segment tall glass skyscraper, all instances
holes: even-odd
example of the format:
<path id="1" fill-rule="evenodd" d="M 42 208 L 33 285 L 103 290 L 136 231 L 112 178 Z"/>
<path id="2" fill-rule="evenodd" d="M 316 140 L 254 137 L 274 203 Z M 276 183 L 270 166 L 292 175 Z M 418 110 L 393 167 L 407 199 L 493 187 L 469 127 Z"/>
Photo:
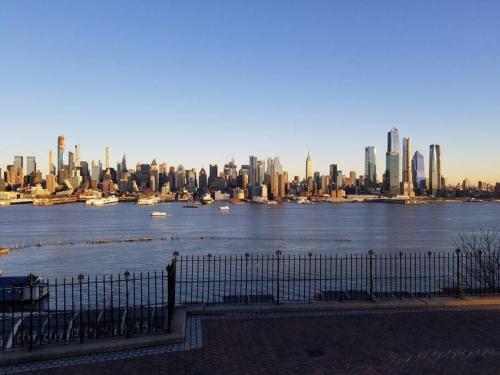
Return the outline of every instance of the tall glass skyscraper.
<path id="1" fill-rule="evenodd" d="M 424 156 L 418 151 L 416 151 L 413 156 L 412 163 L 413 178 L 415 189 L 422 192 L 426 190 L 426 182 L 425 171 Z"/>
<path id="2" fill-rule="evenodd" d="M 393 127 L 388 133 L 388 141 L 386 157 L 386 172 L 385 176 L 386 190 L 389 194 L 393 195 L 397 195 L 401 192 L 400 181 L 400 155 L 399 130 Z"/>
<path id="3" fill-rule="evenodd" d="M 249 159 L 249 187 L 257 185 L 258 179 L 258 158 L 255 156 L 250 156 Z"/>
<path id="4" fill-rule="evenodd" d="M 388 144 L 387 142 L 388 147 L 387 152 L 395 152 L 399 153 L 400 151 L 400 145 L 399 130 L 396 128 L 392 128 L 388 133 Z"/>
<path id="5" fill-rule="evenodd" d="M 312 160 L 310 156 L 309 151 L 306 160 L 306 181 L 310 178 L 314 177 L 313 176 L 313 169 Z"/>
<path id="6" fill-rule="evenodd" d="M 365 148 L 365 182 L 368 187 L 372 187 L 376 185 L 377 178 L 376 163 L 376 150 L 375 146 L 369 146 Z"/>
<path id="7" fill-rule="evenodd" d="M 430 145 L 429 168 L 429 186 L 428 186 L 430 194 L 433 195 L 437 193 L 441 190 L 441 175 L 442 177 L 441 168 L 441 150 L 440 145 L 434 144 Z"/>

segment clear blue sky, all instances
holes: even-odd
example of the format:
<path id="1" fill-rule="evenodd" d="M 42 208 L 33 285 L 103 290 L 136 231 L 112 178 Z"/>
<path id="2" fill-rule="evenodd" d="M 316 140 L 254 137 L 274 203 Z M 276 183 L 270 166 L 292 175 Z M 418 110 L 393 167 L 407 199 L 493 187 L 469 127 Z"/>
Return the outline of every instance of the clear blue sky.
<path id="1" fill-rule="evenodd" d="M 327 172 L 329 163 L 336 162 L 341 170 L 363 172 L 364 145 L 377 145 L 379 172 L 385 169 L 386 132 L 393 126 L 399 127 L 402 135 L 414 137 L 414 147 L 428 157 L 428 145 L 434 143 L 442 144 L 444 173 L 452 182 L 464 179 L 500 181 L 500 1 L 204 1 L 96 1 L 6 0 L 0 1 L 0 168 L 12 163 L 14 154 L 34 155 L 45 172 L 49 147 L 55 150 L 57 134 L 64 133 L 68 145 L 80 144 L 83 160 L 104 159 L 104 146 L 110 145 L 113 163 L 127 152 L 129 164 L 157 160 L 199 169 L 213 162 L 221 164 L 234 157 L 239 164 L 248 162 L 249 153 L 263 157 L 279 155 L 289 173 L 304 175 L 305 159 L 309 147 L 316 171 Z"/>

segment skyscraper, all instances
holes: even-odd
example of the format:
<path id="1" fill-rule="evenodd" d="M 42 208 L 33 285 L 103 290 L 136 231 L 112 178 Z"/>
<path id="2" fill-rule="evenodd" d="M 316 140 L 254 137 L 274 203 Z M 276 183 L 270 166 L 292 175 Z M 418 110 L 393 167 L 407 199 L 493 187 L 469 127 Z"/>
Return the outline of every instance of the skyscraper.
<path id="1" fill-rule="evenodd" d="M 426 191 L 426 181 L 425 172 L 424 157 L 418 150 L 414 154 L 412 161 L 412 168 L 414 185 L 416 190 L 420 193 Z"/>
<path id="2" fill-rule="evenodd" d="M 336 189 L 337 187 L 336 183 L 337 181 L 337 164 L 330 164 L 329 168 L 329 172 L 331 183 L 331 189 L 332 191 Z"/>
<path id="3" fill-rule="evenodd" d="M 24 167 L 24 163 L 23 160 L 24 160 L 23 156 L 14 156 L 14 166 L 17 174 L 17 170 L 22 169 L 23 171 Z"/>
<path id="4" fill-rule="evenodd" d="M 399 132 L 397 128 L 392 128 L 388 133 L 388 141 L 386 157 L 386 176 L 385 174 L 386 182 L 386 191 L 392 195 L 396 195 L 400 193 L 400 165 L 399 142 Z"/>
<path id="5" fill-rule="evenodd" d="M 56 174 L 56 168 L 54 162 L 54 157 L 53 150 L 49 150 L 49 158 L 48 156 L 49 163 L 48 167 L 49 167 L 48 173 L 51 174 Z"/>
<path id="6" fill-rule="evenodd" d="M 127 166 L 126 157 L 125 153 L 122 158 L 121 167 L 122 172 L 126 172 L 128 171 Z"/>
<path id="7" fill-rule="evenodd" d="M 395 152 L 399 153 L 400 149 L 399 132 L 398 128 L 393 127 L 388 133 L 388 147 L 387 152 Z"/>
<path id="8" fill-rule="evenodd" d="M 431 195 L 435 195 L 437 193 L 441 190 L 441 179 L 442 175 L 441 170 L 441 150 L 440 145 L 434 144 L 430 145 L 429 166 L 429 184 L 428 188 Z"/>
<path id="9" fill-rule="evenodd" d="M 34 156 L 27 156 L 27 175 L 31 177 L 34 177 L 36 172 L 36 161 Z"/>
<path id="10" fill-rule="evenodd" d="M 312 160 L 310 156 L 310 153 L 308 152 L 306 160 L 306 181 L 310 178 L 314 177 L 313 176 L 313 167 Z"/>
<path id="11" fill-rule="evenodd" d="M 105 168 L 106 170 L 110 168 L 110 150 L 108 146 L 106 146 L 105 149 Z"/>
<path id="12" fill-rule="evenodd" d="M 80 162 L 79 147 L 78 145 L 75 145 L 74 154 L 74 162 L 76 167 L 80 166 Z"/>
<path id="13" fill-rule="evenodd" d="M 369 146 L 365 148 L 365 182 L 368 187 L 375 187 L 377 182 L 376 161 L 376 150 L 375 146 Z"/>
<path id="14" fill-rule="evenodd" d="M 208 186 L 211 187 L 211 184 L 212 186 L 214 180 L 218 177 L 218 165 L 216 164 L 210 164 L 209 167 Z"/>
<path id="15" fill-rule="evenodd" d="M 402 194 L 409 196 L 414 196 L 413 185 L 413 178 L 411 156 L 412 158 L 412 140 L 409 136 L 408 138 L 403 138 L 403 158 L 402 162 L 403 178 Z"/>
<path id="16" fill-rule="evenodd" d="M 255 156 L 250 156 L 249 159 L 249 186 L 254 186 L 257 184 L 258 180 L 258 158 Z"/>
<path id="17" fill-rule="evenodd" d="M 65 142 L 65 141 L 64 137 L 65 136 L 62 135 L 58 136 L 58 147 L 57 145 L 58 154 L 57 165 L 58 171 L 63 169 L 64 163 Z"/>

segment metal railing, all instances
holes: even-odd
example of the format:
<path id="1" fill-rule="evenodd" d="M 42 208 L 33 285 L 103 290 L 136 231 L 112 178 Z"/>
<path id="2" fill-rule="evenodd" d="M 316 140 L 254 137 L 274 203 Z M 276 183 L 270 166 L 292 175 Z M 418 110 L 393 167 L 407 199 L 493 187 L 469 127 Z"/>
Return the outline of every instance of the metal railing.
<path id="1" fill-rule="evenodd" d="M 177 270 L 175 303 L 180 304 L 211 304 L 269 302 L 275 303 L 298 302 L 361 300 L 446 297 L 460 297 L 466 295 L 490 295 L 500 292 L 500 263 L 498 254 L 463 254 L 458 250 L 450 253 L 434 252 L 418 253 L 376 254 L 372 251 L 362 254 L 331 255 L 317 254 L 283 254 L 280 250 L 272 255 L 249 254 L 233 255 L 180 256 L 176 258 Z"/>
<path id="2" fill-rule="evenodd" d="M 20 348 L 32 349 L 43 345 L 76 342 L 84 342 L 96 339 L 116 337 L 128 337 L 139 334 L 165 332 L 169 330 L 173 305 L 169 309 L 168 300 L 169 280 L 171 289 L 173 284 L 171 272 L 159 271 L 144 273 L 127 273 L 115 275 L 91 276 L 81 274 L 72 278 L 39 279 L 31 275 L 26 278 L 16 278 L 11 285 L 0 287 L 0 350 Z"/>

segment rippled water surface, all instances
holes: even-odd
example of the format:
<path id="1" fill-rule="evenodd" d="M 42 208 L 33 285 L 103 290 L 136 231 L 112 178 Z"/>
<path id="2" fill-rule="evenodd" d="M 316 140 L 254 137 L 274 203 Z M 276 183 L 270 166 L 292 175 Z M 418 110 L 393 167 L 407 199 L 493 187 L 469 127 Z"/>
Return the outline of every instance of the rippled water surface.
<path id="1" fill-rule="evenodd" d="M 0 244 L 7 246 L 17 244 L 20 248 L 0 258 L 0 270 L 9 275 L 33 273 L 49 276 L 73 275 L 81 272 L 90 274 L 129 271 L 145 271 L 164 267 L 175 249 L 182 254 L 267 253 L 280 249 L 284 252 L 307 252 L 328 253 L 365 252 L 371 248 L 378 252 L 421 251 L 452 251 L 456 246 L 454 241 L 459 233 L 483 228 L 500 227 L 500 203 L 433 203 L 416 206 L 410 206 L 374 203 L 344 204 L 318 204 L 308 205 L 286 204 L 271 206 L 248 204 L 231 206 L 230 212 L 219 212 L 219 204 L 192 209 L 183 208 L 181 203 L 160 204 L 154 210 L 167 211 L 170 216 L 163 218 L 150 218 L 152 208 L 125 203 L 100 207 L 85 207 L 82 203 L 48 207 L 18 206 L 0 208 Z M 114 239 L 118 241 L 100 245 L 86 243 L 94 239 Z M 153 240 L 142 242 L 120 242 L 126 238 L 146 238 Z"/>

